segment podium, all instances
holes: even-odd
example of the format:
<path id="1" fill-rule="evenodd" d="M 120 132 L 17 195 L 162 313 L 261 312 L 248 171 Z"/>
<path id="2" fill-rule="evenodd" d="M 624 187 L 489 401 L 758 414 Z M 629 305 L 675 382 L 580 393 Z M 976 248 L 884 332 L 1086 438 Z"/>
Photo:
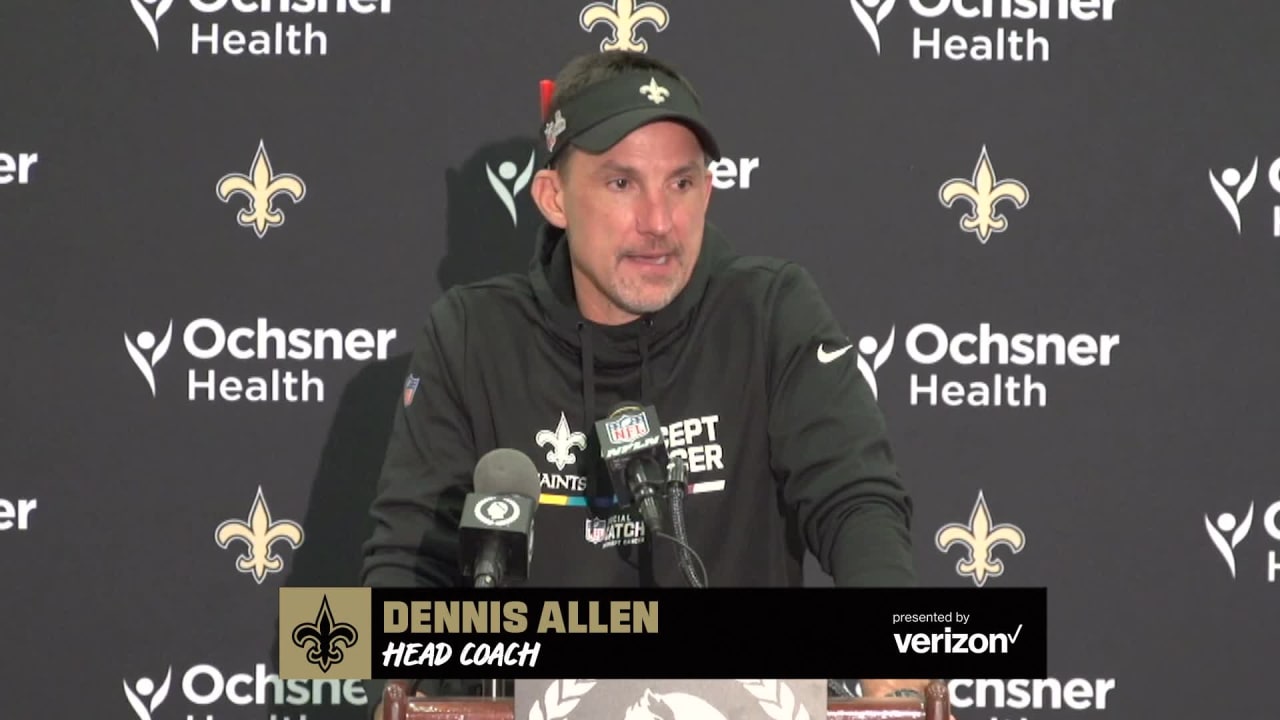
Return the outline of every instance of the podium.
<path id="1" fill-rule="evenodd" d="M 409 695 L 408 685 L 401 681 L 389 681 L 383 691 L 383 716 L 380 720 L 514 720 L 514 701 L 509 698 L 492 700 L 477 698 L 433 698 Z M 947 686 L 942 680 L 934 680 L 928 685 L 924 702 L 905 698 L 831 698 L 828 702 L 827 718 L 833 720 L 949 720 L 950 708 Z"/>

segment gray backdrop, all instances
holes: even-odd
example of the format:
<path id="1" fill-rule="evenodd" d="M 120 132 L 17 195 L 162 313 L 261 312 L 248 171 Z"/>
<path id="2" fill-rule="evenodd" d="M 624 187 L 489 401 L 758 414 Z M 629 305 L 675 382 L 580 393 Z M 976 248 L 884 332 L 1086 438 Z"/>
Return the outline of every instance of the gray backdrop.
<path id="1" fill-rule="evenodd" d="M 1227 716 L 1262 712 L 1280 633 L 1275 616 L 1279 443 L 1275 442 L 1280 181 L 1277 8 L 1259 0 L 1076 0 L 1065 19 L 1048 0 L 983 15 L 978 0 L 829 0 L 614 3 L 596 5 L 628 39 L 687 70 L 707 103 L 727 154 L 755 168 L 713 198 L 711 216 L 744 251 L 788 255 L 813 271 L 874 377 L 918 511 L 914 531 L 925 584 L 1050 587 L 1050 669 L 1059 684 L 953 682 L 960 720 Z M 365 699 L 356 688 L 334 698 L 305 683 L 276 694 L 271 675 L 278 586 L 352 584 L 385 439 L 415 332 L 429 305 L 446 286 L 525 266 L 537 217 L 520 179 L 537 135 L 538 80 L 610 38 L 609 22 L 583 27 L 584 0 L 434 2 L 411 0 L 293 3 L 208 0 L 2 0 L 0 13 L 0 264 L 5 383 L 0 484 L 0 716 L 44 717 L 61 702 L 94 707 L 97 718 L 356 718 Z M 209 355 L 219 326 L 233 348 L 260 320 L 280 331 L 335 329 L 345 334 L 343 354 Z M 307 373 L 306 402 L 190 399 L 188 383 Z M 1057 334 L 1076 357 L 971 356 L 972 343 L 938 355 L 938 334 L 953 342 L 984 329 L 1009 336 Z M 237 218 L 252 206 L 228 175 L 252 177 L 260 143 L 277 182 L 264 234 Z M 996 233 L 961 226 L 967 212 L 992 221 L 990 195 L 944 203 L 943 185 L 956 178 L 990 191 L 977 167 L 984 151 L 997 184 Z M 248 545 L 229 522 L 269 519 L 282 539 L 270 547 L 277 561 L 237 566 Z M 250 55 L 248 34 L 278 27 L 286 54 Z M 1019 388 L 981 406 L 970 384 L 1032 386 L 1031 407 Z M 287 55 L 290 25 L 298 29 L 302 55 Z M 986 38 L 996 43 L 990 60 L 972 59 Z"/>

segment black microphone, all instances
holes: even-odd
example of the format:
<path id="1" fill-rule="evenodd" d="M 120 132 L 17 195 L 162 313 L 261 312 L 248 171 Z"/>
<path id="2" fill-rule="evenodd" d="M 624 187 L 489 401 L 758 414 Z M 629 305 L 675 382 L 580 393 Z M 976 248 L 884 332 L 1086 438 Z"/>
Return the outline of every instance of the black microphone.
<path id="1" fill-rule="evenodd" d="M 474 491 L 465 497 L 459 529 L 460 551 L 460 569 L 464 576 L 474 578 L 474 586 L 478 588 L 493 588 L 510 581 L 527 580 L 533 551 L 534 517 L 540 492 L 539 475 L 529 456 L 517 450 L 502 448 L 487 452 L 478 462 L 473 473 Z"/>
<path id="2" fill-rule="evenodd" d="M 644 406 L 631 402 L 624 402 L 617 405 L 606 418 L 596 422 L 596 430 L 601 446 L 601 455 L 606 464 L 622 507 L 637 506 L 648 531 L 652 534 L 665 532 L 663 520 L 655 493 L 661 491 L 666 482 L 663 471 L 667 464 L 667 452 L 661 436 L 661 428 L 654 406 Z"/>

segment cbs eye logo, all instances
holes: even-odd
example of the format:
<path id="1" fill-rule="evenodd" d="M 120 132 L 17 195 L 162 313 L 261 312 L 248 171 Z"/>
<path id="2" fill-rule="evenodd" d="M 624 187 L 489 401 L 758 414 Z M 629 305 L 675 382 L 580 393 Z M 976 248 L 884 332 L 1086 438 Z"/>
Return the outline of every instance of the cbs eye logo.
<path id="1" fill-rule="evenodd" d="M 504 527 L 512 524 L 519 518 L 521 512 L 518 504 L 511 499 L 500 497 L 489 497 L 481 500 L 474 509 L 474 515 L 476 519 L 488 526 L 497 527 Z"/>

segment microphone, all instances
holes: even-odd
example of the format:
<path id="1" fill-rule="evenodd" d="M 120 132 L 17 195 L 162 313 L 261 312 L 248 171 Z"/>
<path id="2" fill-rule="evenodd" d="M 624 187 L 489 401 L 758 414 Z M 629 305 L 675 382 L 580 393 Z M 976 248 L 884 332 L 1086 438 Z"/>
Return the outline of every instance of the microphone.
<path id="1" fill-rule="evenodd" d="M 663 520 L 655 493 L 661 491 L 665 485 L 664 469 L 667 464 L 667 452 L 661 436 L 661 427 L 654 406 L 642 406 L 633 402 L 618 403 L 607 417 L 596 422 L 596 430 L 600 443 L 601 451 L 622 507 L 637 506 L 648 531 L 655 535 L 665 532 Z"/>
<path id="2" fill-rule="evenodd" d="M 501 448 L 490 451 L 480 458 L 473 473 L 474 491 L 465 497 L 459 529 L 460 551 L 460 570 L 465 577 L 472 577 L 476 588 L 496 588 L 508 581 L 527 580 L 533 552 L 534 517 L 540 492 L 539 476 L 533 462 L 523 453 L 514 449 Z"/>

